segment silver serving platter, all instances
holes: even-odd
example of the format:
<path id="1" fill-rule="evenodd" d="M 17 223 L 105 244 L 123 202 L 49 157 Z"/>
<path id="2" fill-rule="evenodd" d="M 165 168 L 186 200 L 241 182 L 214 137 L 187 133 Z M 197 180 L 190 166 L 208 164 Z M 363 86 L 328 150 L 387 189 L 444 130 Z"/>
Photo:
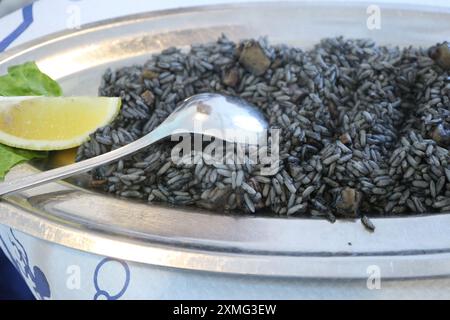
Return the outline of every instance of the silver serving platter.
<path id="1" fill-rule="evenodd" d="M 87 252 L 159 266 L 203 271 L 264 276 L 318 278 L 366 278 L 368 266 L 375 265 L 382 269 L 384 278 L 415 278 L 450 275 L 450 215 L 442 214 L 372 219 L 377 228 L 374 233 L 368 232 L 359 221 L 340 220 L 333 224 L 325 220 L 241 215 L 224 215 L 192 208 L 161 206 L 123 199 L 81 188 L 81 177 L 74 182 L 53 183 L 6 197 L 0 201 L 0 222 L 37 238 Z M 399 5 L 383 5 L 381 9 L 381 30 L 369 30 L 366 25 L 368 6 L 360 3 L 340 3 L 306 2 L 302 3 L 268 3 L 197 7 L 140 14 L 88 25 L 77 31 L 66 31 L 48 36 L 10 50 L 0 56 L 0 73 L 5 73 L 8 66 L 35 59 L 41 69 L 60 82 L 66 95 L 96 95 L 101 75 L 108 66 L 112 68 L 144 62 L 151 54 L 170 46 L 186 47 L 192 43 L 213 41 L 223 32 L 234 40 L 267 35 L 272 43 L 287 43 L 307 48 L 324 37 L 340 35 L 348 37 L 370 37 L 382 44 L 405 46 L 411 44 L 427 46 L 446 39 L 450 25 L 450 11 L 431 7 L 407 7 Z M 7 180 L 39 170 L 30 165 L 21 165 L 11 171 Z"/>

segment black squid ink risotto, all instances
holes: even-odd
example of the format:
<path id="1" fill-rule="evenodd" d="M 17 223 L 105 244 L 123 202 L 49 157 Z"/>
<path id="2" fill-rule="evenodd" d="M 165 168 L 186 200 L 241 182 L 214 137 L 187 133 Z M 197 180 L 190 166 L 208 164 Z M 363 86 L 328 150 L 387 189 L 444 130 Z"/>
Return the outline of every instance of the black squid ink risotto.
<path id="1" fill-rule="evenodd" d="M 152 56 L 145 64 L 105 71 L 99 91 L 100 96 L 121 96 L 123 103 L 122 111 L 113 123 L 98 130 L 78 151 L 78 160 L 95 156 L 127 144 L 150 132 L 169 115 L 180 101 L 196 93 L 215 92 L 243 98 L 261 109 L 272 128 L 281 129 L 279 152 L 279 170 L 268 176 L 260 174 L 260 165 L 250 161 L 207 164 L 200 154 L 193 164 L 177 164 L 170 159 L 174 141 L 162 141 L 137 154 L 96 170 L 92 173 L 94 186 L 116 195 L 154 202 L 166 202 L 177 205 L 191 205 L 218 211 L 250 212 L 269 211 L 276 215 L 317 216 L 329 219 L 361 217 L 368 229 L 374 228 L 367 216 L 407 215 L 450 211 L 450 171 L 448 146 L 450 142 L 450 50 L 447 41 L 429 48 L 379 46 L 369 39 L 326 38 L 322 40 L 309 51 L 287 45 L 272 45 L 265 39 L 243 41 L 236 43 L 223 36 L 213 43 L 192 45 L 187 52 L 176 48 L 170 48 Z"/>

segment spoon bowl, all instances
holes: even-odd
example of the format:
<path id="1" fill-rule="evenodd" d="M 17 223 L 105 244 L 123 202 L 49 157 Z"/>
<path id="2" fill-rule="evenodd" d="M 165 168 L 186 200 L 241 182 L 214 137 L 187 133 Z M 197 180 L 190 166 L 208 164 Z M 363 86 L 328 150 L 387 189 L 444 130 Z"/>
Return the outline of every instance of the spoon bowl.
<path id="1" fill-rule="evenodd" d="M 268 125 L 262 113 L 254 106 L 239 98 L 235 97 L 212 93 L 201 93 L 193 96 L 187 99 L 180 104 L 163 123 L 165 130 L 171 131 L 165 135 L 167 136 L 178 133 L 193 133 L 211 136 L 226 141 L 233 143 L 252 144 L 258 144 L 259 140 L 268 129 Z"/>

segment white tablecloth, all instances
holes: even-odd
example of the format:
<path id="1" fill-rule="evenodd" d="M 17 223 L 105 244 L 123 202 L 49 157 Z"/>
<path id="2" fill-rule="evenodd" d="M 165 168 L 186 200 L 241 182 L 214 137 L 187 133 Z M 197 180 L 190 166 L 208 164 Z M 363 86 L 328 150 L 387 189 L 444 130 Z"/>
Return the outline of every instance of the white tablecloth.
<path id="1" fill-rule="evenodd" d="M 0 52 L 27 41 L 55 32 L 67 29 L 79 27 L 92 22 L 136 13 L 180 7 L 195 6 L 213 4 L 242 2 L 242 0 L 128 0 L 97 0 L 93 1 L 85 0 L 41 0 L 35 2 L 0 19 Z M 450 8 L 450 0 L 379 0 L 372 3 L 377 4 L 382 8 L 383 3 L 395 2 L 396 3 L 404 3 L 418 5 L 432 5 Z M 261 2 L 261 0 L 245 0 L 245 2 Z M 336 0 L 334 1 L 349 2 L 345 0 Z"/>

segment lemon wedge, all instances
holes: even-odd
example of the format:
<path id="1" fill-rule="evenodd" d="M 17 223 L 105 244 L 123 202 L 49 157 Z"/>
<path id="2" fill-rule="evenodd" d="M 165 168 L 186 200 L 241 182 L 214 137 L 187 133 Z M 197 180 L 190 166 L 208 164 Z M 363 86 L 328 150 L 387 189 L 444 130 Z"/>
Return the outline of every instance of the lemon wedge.
<path id="1" fill-rule="evenodd" d="M 67 149 L 78 146 L 85 142 L 95 130 L 110 123 L 117 115 L 120 110 L 121 102 L 120 98 L 98 97 L 0 97 L 0 143 L 17 148 L 32 150 L 58 150 Z"/>

